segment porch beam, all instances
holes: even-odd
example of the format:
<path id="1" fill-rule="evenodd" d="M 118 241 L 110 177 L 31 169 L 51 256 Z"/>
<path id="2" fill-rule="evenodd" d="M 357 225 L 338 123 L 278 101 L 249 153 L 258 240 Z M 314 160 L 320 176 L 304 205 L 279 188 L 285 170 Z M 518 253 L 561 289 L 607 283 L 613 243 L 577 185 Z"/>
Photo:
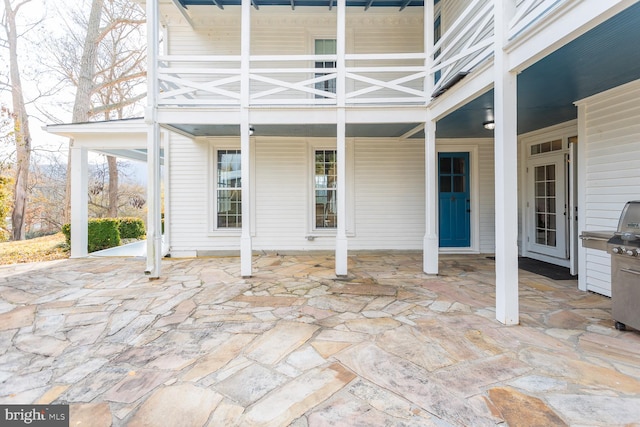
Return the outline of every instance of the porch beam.
<path id="1" fill-rule="evenodd" d="M 145 274 L 151 279 L 160 278 L 162 247 L 161 214 L 160 179 L 160 129 L 157 118 L 158 77 L 157 72 L 159 52 L 159 7 L 157 1 L 148 1 L 146 7 L 148 27 L 147 41 L 148 45 L 147 88 L 147 105 L 145 113 L 145 122 L 147 126 L 147 160 L 148 174 L 147 197 L 148 204 L 147 221 L 147 250 Z"/>
<path id="2" fill-rule="evenodd" d="M 496 257 L 496 319 L 506 325 L 519 324 L 518 266 L 517 187 L 517 78 L 516 74 L 509 71 L 508 56 L 503 48 L 507 43 L 510 18 L 515 14 L 515 0 L 495 0 L 495 31 L 496 37 L 495 60 L 495 85 L 494 89 L 495 121 L 496 126 L 494 135 L 495 153 L 495 235 Z"/>
<path id="3" fill-rule="evenodd" d="M 425 234 L 423 240 L 423 271 L 428 274 L 438 274 L 439 250 L 437 207 L 438 194 L 437 186 L 436 121 L 432 119 L 429 108 L 427 112 L 428 117 L 423 126 L 425 137 Z M 433 65 L 433 57 L 427 54 L 435 43 L 433 30 L 434 24 L 434 1 L 426 1 L 424 8 L 424 19 L 425 25 L 424 38 L 425 60 L 425 69 L 430 70 Z M 434 85 L 433 74 L 427 73 L 424 79 L 424 89 L 427 94 L 432 93 Z"/>
<path id="4" fill-rule="evenodd" d="M 241 161 L 242 225 L 240 243 L 241 273 L 242 277 L 250 277 L 252 273 L 252 248 L 251 225 L 251 193 L 252 189 L 250 183 L 250 115 L 249 111 L 250 103 L 250 76 L 249 72 L 250 62 L 250 38 L 251 0 L 242 0 L 241 5 L 241 68 L 240 127 Z"/>
<path id="5" fill-rule="evenodd" d="M 337 72 L 336 86 L 337 108 L 336 116 L 337 126 L 337 227 L 335 250 L 335 271 L 337 276 L 345 276 L 348 272 L 348 248 L 346 232 L 347 219 L 346 214 L 346 206 L 347 202 L 346 193 L 346 112 L 346 89 L 345 85 L 346 73 L 346 63 L 345 59 L 346 47 L 346 0 L 337 0 L 337 30 L 336 34 Z"/>
<path id="6" fill-rule="evenodd" d="M 71 249 L 70 258 L 80 258 L 88 256 L 88 153 L 86 148 L 77 146 L 71 147 L 71 162 L 72 166 L 71 175 L 71 235 Z"/>

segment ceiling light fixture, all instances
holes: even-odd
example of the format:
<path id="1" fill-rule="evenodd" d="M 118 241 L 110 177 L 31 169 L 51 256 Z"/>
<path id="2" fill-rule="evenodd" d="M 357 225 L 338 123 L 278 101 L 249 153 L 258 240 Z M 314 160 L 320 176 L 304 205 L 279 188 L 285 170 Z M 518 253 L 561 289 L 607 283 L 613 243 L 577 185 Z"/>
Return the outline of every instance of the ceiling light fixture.
<path id="1" fill-rule="evenodd" d="M 495 122 L 492 120 L 488 121 L 483 122 L 483 127 L 488 130 L 494 130 L 495 128 Z"/>

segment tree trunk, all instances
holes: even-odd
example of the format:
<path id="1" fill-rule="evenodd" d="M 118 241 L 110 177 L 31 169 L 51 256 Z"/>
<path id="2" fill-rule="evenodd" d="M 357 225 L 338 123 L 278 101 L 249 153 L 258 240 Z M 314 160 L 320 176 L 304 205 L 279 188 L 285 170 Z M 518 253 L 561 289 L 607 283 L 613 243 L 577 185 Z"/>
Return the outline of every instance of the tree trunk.
<path id="1" fill-rule="evenodd" d="M 28 184 L 31 148 L 31 139 L 27 114 L 23 95 L 17 56 L 17 32 L 15 19 L 17 10 L 27 2 L 22 2 L 12 9 L 10 0 L 4 0 L 5 7 L 6 27 L 9 51 L 9 60 L 13 107 L 16 151 L 16 168 L 14 195 L 14 204 L 12 214 L 12 240 L 23 240 L 25 236 L 25 227 L 24 223 L 28 189 Z"/>
<path id="2" fill-rule="evenodd" d="M 116 157 L 112 156 L 107 156 L 108 167 L 109 171 L 108 200 L 109 198 L 108 212 L 107 216 L 113 218 L 118 217 L 118 174 L 117 161 Z"/>
<path id="3" fill-rule="evenodd" d="M 100 26 L 102 11 L 104 0 L 93 0 L 88 24 L 87 33 L 85 38 L 77 89 L 74 104 L 72 119 L 72 123 L 81 123 L 89 121 L 89 113 L 91 106 L 91 98 L 93 87 L 93 80 L 98 49 L 98 41 L 100 34 Z M 66 193 L 65 201 L 67 220 L 70 220 L 71 149 L 74 140 L 70 140 L 67 168 Z"/>

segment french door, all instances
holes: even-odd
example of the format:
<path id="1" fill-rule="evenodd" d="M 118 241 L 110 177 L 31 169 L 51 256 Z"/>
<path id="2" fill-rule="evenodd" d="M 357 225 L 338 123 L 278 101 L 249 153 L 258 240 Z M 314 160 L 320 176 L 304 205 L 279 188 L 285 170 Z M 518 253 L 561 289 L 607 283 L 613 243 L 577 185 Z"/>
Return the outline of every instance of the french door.
<path id="1" fill-rule="evenodd" d="M 567 248 L 567 219 L 568 211 L 567 188 L 567 164 L 564 153 L 556 153 L 529 160 L 527 171 L 528 192 L 527 209 L 528 218 L 527 243 L 527 251 L 562 259 L 568 259 Z"/>

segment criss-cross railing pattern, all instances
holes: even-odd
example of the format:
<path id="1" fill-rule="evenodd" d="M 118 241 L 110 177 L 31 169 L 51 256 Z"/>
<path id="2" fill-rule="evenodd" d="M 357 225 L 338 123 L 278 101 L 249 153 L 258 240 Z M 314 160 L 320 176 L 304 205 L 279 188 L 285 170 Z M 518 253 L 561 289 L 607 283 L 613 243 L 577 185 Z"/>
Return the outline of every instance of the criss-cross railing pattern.
<path id="1" fill-rule="evenodd" d="M 344 104 L 427 104 L 432 94 L 436 93 L 462 73 L 466 74 L 491 57 L 494 51 L 494 0 L 472 0 L 430 50 L 432 67 L 429 71 L 425 66 L 426 53 L 345 54 L 344 81 L 338 82 L 337 55 L 251 55 L 249 59 L 249 105 L 335 105 L 339 103 L 337 87 L 345 87 Z M 241 104 L 241 55 L 171 55 L 159 58 L 158 78 L 160 83 L 159 106 L 224 106 Z M 570 0 L 516 0 L 517 10 L 510 24 L 509 38 L 515 39 L 558 6 Z M 433 93 L 425 93 L 425 79 L 431 79 L 434 85 Z"/>
<path id="2" fill-rule="evenodd" d="M 337 101 L 336 91 L 338 74 L 335 65 L 337 60 L 336 55 L 255 55 L 250 58 L 251 67 L 249 73 L 250 105 L 335 105 Z M 167 56 L 161 58 L 159 74 L 161 92 L 157 100 L 160 106 L 209 106 L 237 105 L 240 101 L 241 77 L 240 56 Z M 409 54 L 347 55 L 345 71 L 345 104 L 416 103 L 426 103 L 427 97 L 424 88 L 424 79 L 427 74 L 424 65 L 425 53 Z M 334 66 L 327 68 L 326 63 Z"/>

